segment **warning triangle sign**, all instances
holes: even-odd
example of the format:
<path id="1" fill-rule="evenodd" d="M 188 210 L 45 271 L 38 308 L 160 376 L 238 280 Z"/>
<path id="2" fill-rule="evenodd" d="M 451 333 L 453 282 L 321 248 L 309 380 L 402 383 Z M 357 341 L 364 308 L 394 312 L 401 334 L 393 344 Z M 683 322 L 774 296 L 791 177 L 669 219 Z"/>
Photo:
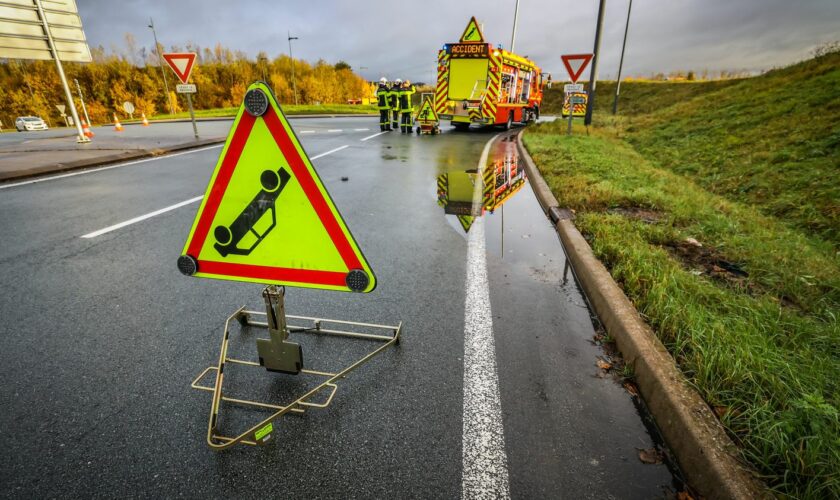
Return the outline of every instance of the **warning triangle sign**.
<path id="1" fill-rule="evenodd" d="M 436 112 L 432 103 L 431 96 L 425 96 L 417 114 L 417 120 L 423 122 L 436 122 L 440 120 Z"/>
<path id="2" fill-rule="evenodd" d="M 592 58 L 593 54 L 574 54 L 570 55 L 562 55 L 561 58 L 569 74 L 570 78 L 573 83 L 577 82 L 578 79 Z"/>
<path id="3" fill-rule="evenodd" d="M 470 20 L 460 39 L 460 42 L 476 42 L 480 43 L 484 42 L 484 37 L 480 27 L 473 15 Z"/>
<path id="4" fill-rule="evenodd" d="M 175 73 L 183 84 L 187 84 L 196 58 L 196 53 L 163 53 L 162 56 L 167 63 Z"/>
<path id="5" fill-rule="evenodd" d="M 271 92 L 265 84 L 257 81 L 248 88 L 208 186 L 178 263 L 179 270 L 185 274 L 200 277 L 343 291 L 370 292 L 377 286 L 375 276 Z"/>

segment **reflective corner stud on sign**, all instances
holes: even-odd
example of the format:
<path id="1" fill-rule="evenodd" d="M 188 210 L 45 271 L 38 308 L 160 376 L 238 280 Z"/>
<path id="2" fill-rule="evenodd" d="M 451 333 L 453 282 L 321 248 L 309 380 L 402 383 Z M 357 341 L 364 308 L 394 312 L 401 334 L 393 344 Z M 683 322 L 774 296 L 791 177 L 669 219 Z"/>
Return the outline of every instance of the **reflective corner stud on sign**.
<path id="1" fill-rule="evenodd" d="M 371 292 L 377 283 L 373 273 L 270 90 L 264 83 L 254 83 L 248 89 L 216 166 L 178 263 L 179 270 L 184 274 L 201 277 L 343 291 Z"/>

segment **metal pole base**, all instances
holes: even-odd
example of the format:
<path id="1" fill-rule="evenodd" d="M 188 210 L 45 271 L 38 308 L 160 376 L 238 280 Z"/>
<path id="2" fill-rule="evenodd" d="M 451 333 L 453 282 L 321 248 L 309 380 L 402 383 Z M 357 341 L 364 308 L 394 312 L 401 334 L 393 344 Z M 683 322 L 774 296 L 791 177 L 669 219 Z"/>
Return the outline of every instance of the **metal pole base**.
<path id="1" fill-rule="evenodd" d="M 289 413 L 303 414 L 309 408 L 325 408 L 330 405 L 338 388 L 336 382 L 392 345 L 399 345 L 402 323 L 394 326 L 301 316 L 285 315 L 283 320 L 275 315 L 283 311 L 283 294 L 270 287 L 265 291 L 267 313 L 248 310 L 243 306 L 231 315 L 225 322 L 223 339 L 218 363 L 203 370 L 191 383 L 192 388 L 213 393 L 206 440 L 213 450 L 222 450 L 237 444 L 264 445 L 269 442 L 274 430 L 273 421 Z M 332 372 L 300 368 L 297 373 L 322 379 L 318 385 L 301 396 L 284 405 L 233 397 L 223 391 L 225 375 L 225 365 L 229 363 L 259 368 L 263 363 L 235 358 L 228 356 L 231 323 L 235 320 L 243 327 L 267 328 L 270 333 L 270 339 L 258 339 L 257 342 L 269 342 L 282 340 L 285 344 L 298 345 L 285 341 L 289 334 L 304 333 L 327 337 L 340 337 L 381 342 L 380 346 L 340 371 Z M 230 404 L 272 411 L 270 415 L 236 436 L 226 436 L 219 432 L 222 402 Z M 211 372 L 215 373 L 215 382 L 212 386 L 199 383 Z M 312 399 L 320 394 L 322 401 L 317 403 Z M 286 325 L 286 320 L 295 321 L 297 325 Z"/>

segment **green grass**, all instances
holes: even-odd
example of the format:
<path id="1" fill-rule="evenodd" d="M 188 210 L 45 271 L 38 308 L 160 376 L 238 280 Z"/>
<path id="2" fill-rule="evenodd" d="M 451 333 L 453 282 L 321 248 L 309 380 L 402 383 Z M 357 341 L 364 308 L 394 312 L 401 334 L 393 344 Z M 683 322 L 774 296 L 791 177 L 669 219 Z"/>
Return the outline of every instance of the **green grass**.
<path id="1" fill-rule="evenodd" d="M 289 104 L 281 106 L 284 114 L 289 115 L 320 114 L 373 114 L 378 113 L 376 106 L 372 105 L 324 104 L 326 105 L 293 105 Z M 199 118 L 222 117 L 234 117 L 237 113 L 240 107 L 230 107 L 228 108 L 222 108 L 195 110 L 195 116 Z M 150 121 L 158 120 L 190 118 L 189 112 L 185 111 L 174 114 L 160 114 L 149 118 Z"/>
<path id="2" fill-rule="evenodd" d="M 837 53 L 760 77 L 731 82 L 723 88 L 701 88 L 667 90 L 661 107 L 629 118 L 597 113 L 589 136 L 580 125 L 574 137 L 565 137 L 565 121 L 529 128 L 524 141 L 561 205 L 577 210 L 577 224 L 597 254 L 673 355 L 681 369 L 710 405 L 716 407 L 726 429 L 741 448 L 742 458 L 752 464 L 774 493 L 795 498 L 840 497 L 840 255 L 832 243 L 830 210 L 822 214 L 823 226 L 798 223 L 796 213 L 774 211 L 780 197 L 810 203 L 812 216 L 826 206 L 825 192 L 837 188 L 836 154 L 811 153 L 811 149 L 829 150 L 837 121 Z M 783 130 L 788 117 L 778 112 L 800 98 L 777 89 L 798 81 L 823 102 L 815 106 L 834 118 L 812 118 L 817 124 L 805 123 L 803 115 L 790 136 L 766 137 L 770 130 Z M 698 239 L 711 262 L 735 263 L 747 276 L 713 272 L 700 261 L 687 260 L 673 248 L 686 246 L 686 238 Z M 782 168 L 766 160 L 793 149 L 783 168 L 803 178 L 822 181 L 815 184 L 770 176 L 769 168 Z M 715 180 L 703 169 L 683 167 L 691 161 L 703 164 L 720 161 Z M 762 198 L 736 188 L 758 182 L 769 184 Z M 655 93 L 636 100 L 637 109 L 650 109 Z M 731 134 L 737 134 L 741 141 L 733 148 Z M 640 209 L 649 217 L 634 216 Z"/>

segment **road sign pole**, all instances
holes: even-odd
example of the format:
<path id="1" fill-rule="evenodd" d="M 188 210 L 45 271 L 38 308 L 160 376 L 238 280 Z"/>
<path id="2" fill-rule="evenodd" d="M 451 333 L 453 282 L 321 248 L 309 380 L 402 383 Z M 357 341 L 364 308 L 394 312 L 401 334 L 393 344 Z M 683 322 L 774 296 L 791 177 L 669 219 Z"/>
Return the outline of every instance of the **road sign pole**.
<path id="1" fill-rule="evenodd" d="M 66 100 L 71 112 L 78 135 L 77 142 L 82 143 L 90 142 L 90 139 L 85 136 L 80 123 L 75 107 L 70 89 L 57 51 L 55 45 L 47 19 L 40 0 L 35 0 L 36 5 L 39 17 L 42 23 L 52 55 L 56 63 L 56 65 L 64 91 Z"/>
<path id="2" fill-rule="evenodd" d="M 605 7 L 605 0 L 600 0 L 594 47 L 592 64 L 590 76 L 589 95 L 585 116 L 584 124 L 588 126 L 592 120 L 592 113 L 594 109 L 595 95 L 600 43 Z"/>
<path id="3" fill-rule="evenodd" d="M 632 0 L 629 0 L 628 11 L 621 53 L 615 92 L 613 108 L 613 114 L 615 115 L 617 111 L 621 82 L 621 76 L 622 70 L 628 31 L 629 27 L 629 23 L 630 15 L 632 7 Z"/>
<path id="4" fill-rule="evenodd" d="M 198 139 L 199 137 L 196 124 L 192 102 L 191 95 L 192 94 L 188 93 L 186 94 L 188 106 L 195 138 Z"/>
<path id="5" fill-rule="evenodd" d="M 76 86 L 83 112 L 85 116 L 86 122 L 88 126 L 92 126 L 86 107 L 81 89 L 78 80 L 74 78 L 74 82 Z"/>
<path id="6" fill-rule="evenodd" d="M 165 90 L 169 105 L 170 113 L 172 115 L 176 114 L 175 113 L 172 97 L 169 91 L 168 84 L 165 71 L 162 65 L 161 50 L 162 46 L 158 42 L 156 35 L 156 31 L 154 27 L 153 19 L 150 17 L 150 24 L 147 26 L 153 31 L 153 35 L 155 44 L 155 50 L 157 54 L 158 59 L 160 68 L 162 73 Z"/>
<path id="7" fill-rule="evenodd" d="M 570 94 L 566 94 L 566 99 L 568 99 L 569 105 L 569 113 L 568 124 L 567 135 L 570 136 L 572 135 L 572 125 L 574 105 L 572 102 L 572 94 L 568 93 Z"/>

